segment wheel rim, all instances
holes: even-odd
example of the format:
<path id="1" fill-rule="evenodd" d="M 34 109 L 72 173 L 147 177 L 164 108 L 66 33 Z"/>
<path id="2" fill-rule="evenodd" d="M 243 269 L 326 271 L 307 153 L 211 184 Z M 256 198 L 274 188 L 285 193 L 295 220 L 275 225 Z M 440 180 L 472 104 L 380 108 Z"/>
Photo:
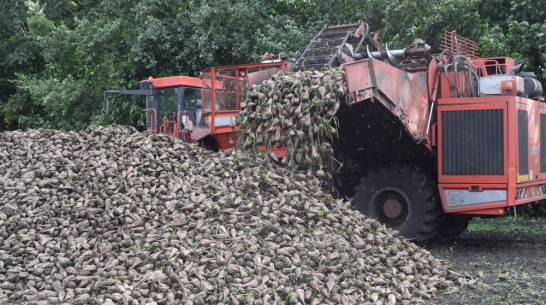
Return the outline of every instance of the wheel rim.
<path id="1" fill-rule="evenodd" d="M 377 191 L 372 199 L 372 211 L 371 209 L 372 216 L 376 218 L 390 228 L 398 228 L 404 225 L 409 218 L 411 211 L 408 198 L 401 190 L 391 187 L 387 187 Z"/>

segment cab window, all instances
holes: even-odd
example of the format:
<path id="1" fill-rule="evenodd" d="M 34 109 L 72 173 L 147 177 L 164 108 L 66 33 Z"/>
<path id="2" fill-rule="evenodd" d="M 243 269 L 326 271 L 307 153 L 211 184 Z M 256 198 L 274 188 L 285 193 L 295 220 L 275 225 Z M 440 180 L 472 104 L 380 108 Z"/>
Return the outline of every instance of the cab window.
<path id="1" fill-rule="evenodd" d="M 160 102 L 159 113 L 158 120 L 162 121 L 165 116 L 170 120 L 172 120 L 174 115 L 176 115 L 178 108 L 177 97 L 181 88 L 167 88 L 159 90 Z"/>
<path id="2" fill-rule="evenodd" d="M 187 88 L 186 87 L 184 94 L 184 104 L 186 109 L 190 110 L 194 110 L 201 109 L 202 105 L 202 102 L 201 89 Z"/>

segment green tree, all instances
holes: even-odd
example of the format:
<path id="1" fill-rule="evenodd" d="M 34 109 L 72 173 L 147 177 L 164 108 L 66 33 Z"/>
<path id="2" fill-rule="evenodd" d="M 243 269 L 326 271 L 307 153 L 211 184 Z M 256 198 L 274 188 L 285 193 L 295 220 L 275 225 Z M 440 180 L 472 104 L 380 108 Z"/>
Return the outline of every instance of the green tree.
<path id="1" fill-rule="evenodd" d="M 487 14 L 487 10 L 483 12 L 486 22 L 486 30 L 479 40 L 479 45 L 482 56 L 510 56 L 525 64 L 525 71 L 534 71 L 542 84 L 546 84 L 546 9 L 546 1 L 542 0 L 538 1 L 508 1 L 493 0 L 489 1 L 483 1 L 483 5 L 494 9 L 500 15 Z"/>
<path id="2" fill-rule="evenodd" d="M 142 79 L 180 74 L 194 76 L 210 66 L 256 62 L 265 51 L 273 53 L 303 51 L 310 38 L 325 25 L 352 23 L 361 20 L 368 23 L 372 31 L 378 32 L 391 48 L 402 48 L 417 38 L 425 39 L 437 52 L 444 30 L 456 30 L 458 34 L 477 41 L 483 56 L 511 56 L 527 64 L 526 70 L 536 71 L 543 83 L 546 79 L 545 61 L 546 57 L 546 0 L 469 0 L 390 0 L 274 0 L 270 1 L 250 0 L 33 0 L 5 0 L 0 5 L 0 130 L 17 128 L 42 127 L 66 129 L 80 129 L 90 124 L 128 124 L 143 127 L 143 99 L 120 96 L 109 96 L 111 113 L 106 117 L 102 112 L 103 92 L 109 89 L 137 89 Z"/>

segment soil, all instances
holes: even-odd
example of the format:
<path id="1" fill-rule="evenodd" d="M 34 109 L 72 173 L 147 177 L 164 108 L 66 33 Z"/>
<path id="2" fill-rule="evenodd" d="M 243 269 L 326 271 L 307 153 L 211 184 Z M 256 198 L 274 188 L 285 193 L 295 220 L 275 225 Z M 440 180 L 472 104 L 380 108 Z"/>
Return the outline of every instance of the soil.
<path id="1" fill-rule="evenodd" d="M 450 243 L 436 244 L 429 249 L 436 257 L 447 261 L 455 271 L 469 275 L 485 285 L 477 284 L 475 288 L 462 287 L 458 292 L 449 295 L 441 294 L 426 302 L 432 304 L 546 304 L 546 234 L 535 234 L 527 232 L 503 232 L 476 231 L 464 233 Z"/>

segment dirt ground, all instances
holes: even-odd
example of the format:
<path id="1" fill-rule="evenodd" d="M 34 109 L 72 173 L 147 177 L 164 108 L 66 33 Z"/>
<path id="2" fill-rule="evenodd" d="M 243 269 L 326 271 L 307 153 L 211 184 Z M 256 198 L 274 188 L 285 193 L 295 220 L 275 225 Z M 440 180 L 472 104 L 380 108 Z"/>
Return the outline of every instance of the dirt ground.
<path id="1" fill-rule="evenodd" d="M 461 288 L 459 292 L 449 295 L 439 295 L 433 299 L 427 300 L 426 304 L 546 304 L 546 235 L 542 230 L 539 234 L 518 231 L 512 232 L 478 231 L 467 231 L 452 242 L 430 246 L 429 249 L 437 258 L 445 260 L 452 266 L 453 270 L 466 274 L 491 287 L 489 290 L 479 286 L 475 289 Z"/>

